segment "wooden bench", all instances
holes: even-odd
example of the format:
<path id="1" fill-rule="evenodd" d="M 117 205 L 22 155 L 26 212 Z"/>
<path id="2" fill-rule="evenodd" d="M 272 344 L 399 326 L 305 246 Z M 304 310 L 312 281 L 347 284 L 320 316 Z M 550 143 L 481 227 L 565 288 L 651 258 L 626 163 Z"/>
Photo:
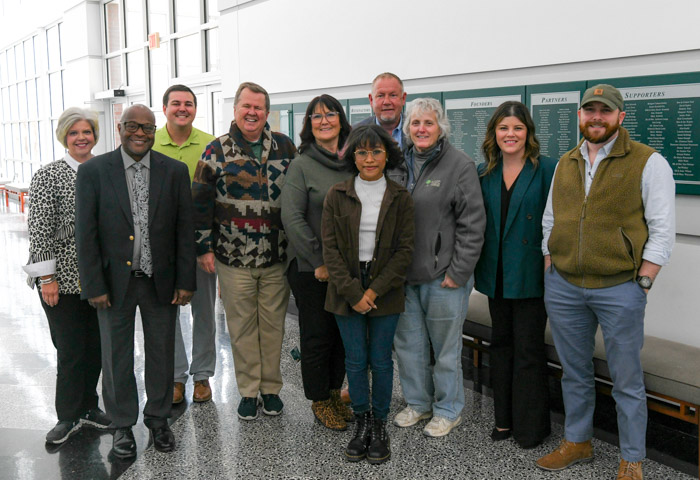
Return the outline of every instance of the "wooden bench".
<path id="1" fill-rule="evenodd" d="M 700 426 L 700 348 L 695 347 L 651 336 L 645 336 L 641 357 L 649 409 Z M 488 297 L 474 290 L 470 296 L 468 313 L 463 328 L 463 344 L 474 350 L 473 360 L 476 367 L 481 366 L 481 353 L 488 353 L 491 336 L 491 320 L 488 307 Z M 611 393 L 611 381 L 601 332 L 598 328 L 593 360 L 598 391 L 607 394 Z M 548 324 L 545 333 L 545 348 L 548 362 L 561 366 Z M 700 468 L 700 438 L 698 448 L 698 460 Z"/>
<path id="2" fill-rule="evenodd" d="M 11 195 L 16 197 L 20 204 L 20 211 L 24 212 L 25 204 L 29 196 L 29 184 L 23 183 L 8 183 L 4 185 L 4 191 L 6 203 L 6 206 L 9 207 L 9 200 Z"/>

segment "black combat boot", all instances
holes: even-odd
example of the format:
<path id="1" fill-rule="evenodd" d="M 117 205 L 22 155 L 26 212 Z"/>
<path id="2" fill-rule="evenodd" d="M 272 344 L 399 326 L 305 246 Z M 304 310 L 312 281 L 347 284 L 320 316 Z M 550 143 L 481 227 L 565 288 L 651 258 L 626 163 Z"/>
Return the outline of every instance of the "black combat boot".
<path id="1" fill-rule="evenodd" d="M 372 421 L 371 412 L 369 411 L 355 415 L 356 421 L 355 435 L 348 445 L 345 451 L 346 460 L 353 462 L 359 461 L 365 458 L 367 453 L 367 448 L 369 444 L 372 427 Z"/>
<path id="2" fill-rule="evenodd" d="M 390 440 L 386 428 L 387 421 L 374 418 L 372 427 L 370 443 L 367 452 L 367 459 L 370 464 L 380 464 L 389 460 L 391 455 L 390 444 Z"/>

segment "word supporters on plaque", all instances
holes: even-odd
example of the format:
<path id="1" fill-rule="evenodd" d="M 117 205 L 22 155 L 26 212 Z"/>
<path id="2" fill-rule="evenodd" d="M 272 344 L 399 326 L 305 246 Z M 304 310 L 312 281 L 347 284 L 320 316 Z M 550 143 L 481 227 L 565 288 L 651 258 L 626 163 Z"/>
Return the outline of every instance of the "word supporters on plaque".
<path id="1" fill-rule="evenodd" d="M 544 93 L 536 93 L 530 94 L 530 104 L 532 117 L 536 128 L 536 135 L 540 143 L 540 155 L 558 159 L 565 153 L 577 145 L 579 138 L 578 120 L 577 113 L 580 101 L 580 91 L 570 91 L 568 92 Z"/>
<path id="2" fill-rule="evenodd" d="M 455 147 L 461 150 L 471 157 L 479 164 L 485 162 L 481 149 L 489 120 L 498 106 L 507 101 L 522 101 L 521 95 L 504 95 L 502 96 L 494 96 L 470 98 L 454 98 L 445 100 L 445 109 L 451 129 L 449 140 Z"/>
<path id="3" fill-rule="evenodd" d="M 697 192 L 700 187 L 700 152 L 699 147 L 700 141 L 700 84 L 681 84 L 677 85 L 647 86 L 625 88 L 620 88 L 624 100 L 626 116 L 622 124 L 629 130 L 632 139 L 646 144 L 657 150 L 669 161 L 674 173 L 674 179 L 678 185 L 687 185 Z"/>

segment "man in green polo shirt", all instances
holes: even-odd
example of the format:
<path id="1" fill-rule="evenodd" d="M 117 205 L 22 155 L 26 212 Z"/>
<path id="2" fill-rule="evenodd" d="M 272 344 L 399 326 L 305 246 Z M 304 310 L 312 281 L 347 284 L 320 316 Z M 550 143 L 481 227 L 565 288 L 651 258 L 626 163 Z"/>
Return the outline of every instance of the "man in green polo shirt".
<path id="1" fill-rule="evenodd" d="M 188 369 L 194 380 L 193 402 L 207 402 L 212 396 L 209 379 L 214 374 L 216 362 L 215 336 L 216 332 L 215 320 L 216 274 L 210 274 L 198 267 L 196 273 L 197 289 L 191 301 L 193 321 L 192 344 L 192 360 L 189 366 L 178 315 L 177 319 L 175 345 L 173 404 L 178 404 L 184 400 L 185 385 L 188 378 Z M 186 164 L 192 181 L 198 161 L 206 147 L 215 137 L 193 127 L 197 106 L 197 99 L 192 90 L 185 85 L 173 85 L 166 90 L 163 97 L 163 111 L 166 117 L 166 125 L 156 131 L 153 149 Z"/>

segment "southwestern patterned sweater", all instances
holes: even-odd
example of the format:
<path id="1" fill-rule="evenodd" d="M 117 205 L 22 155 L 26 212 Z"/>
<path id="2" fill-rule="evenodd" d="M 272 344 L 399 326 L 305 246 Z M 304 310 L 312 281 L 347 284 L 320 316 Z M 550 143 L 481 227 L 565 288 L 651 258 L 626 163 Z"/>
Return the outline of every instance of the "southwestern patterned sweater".
<path id="1" fill-rule="evenodd" d="M 280 133 L 272 132 L 267 124 L 262 134 L 262 154 L 259 162 L 249 145 L 233 121 L 229 133 L 215 139 L 207 147 L 197 165 L 192 186 L 197 248 L 197 255 L 213 252 L 218 260 L 229 266 L 251 268 L 263 268 L 285 261 L 287 241 L 280 216 L 281 205 L 280 196 L 287 170 L 297 151 L 290 138 Z"/>

